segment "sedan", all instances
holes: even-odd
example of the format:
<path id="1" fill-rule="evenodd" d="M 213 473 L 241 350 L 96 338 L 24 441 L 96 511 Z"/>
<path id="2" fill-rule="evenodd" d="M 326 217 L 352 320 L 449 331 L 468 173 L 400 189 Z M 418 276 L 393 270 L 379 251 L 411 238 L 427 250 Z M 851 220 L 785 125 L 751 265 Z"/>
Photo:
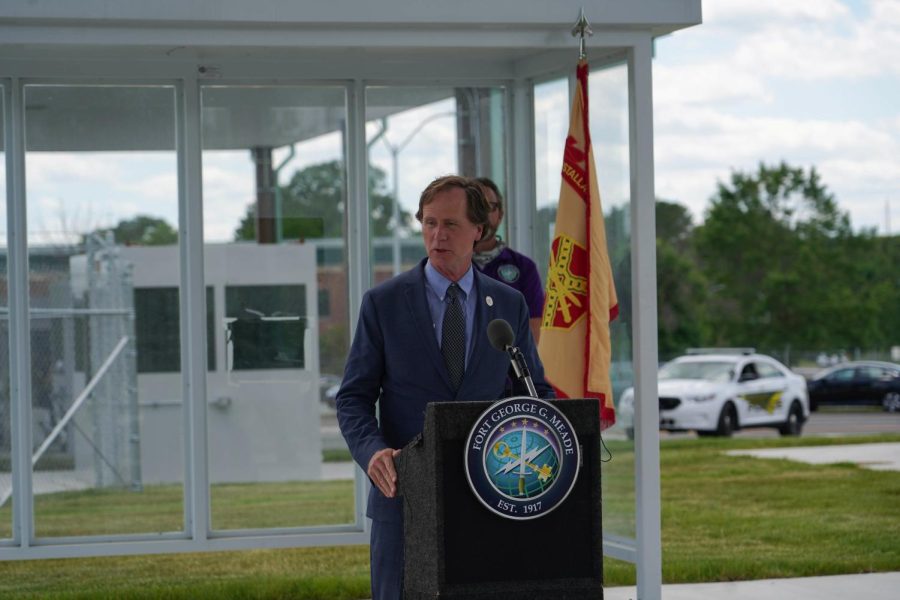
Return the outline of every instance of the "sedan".
<path id="1" fill-rule="evenodd" d="M 674 431 L 694 430 L 701 436 L 709 435 L 728 436 L 738 429 L 748 427 L 774 427 L 783 435 L 799 435 L 809 415 L 809 405 L 805 380 L 771 357 L 755 353 L 750 348 L 745 352 L 703 351 L 676 358 L 663 366 L 658 373 L 659 428 L 663 430 Z M 623 394 L 618 407 L 618 416 L 629 437 L 633 437 L 634 391 L 629 387 Z"/>
<path id="2" fill-rule="evenodd" d="M 900 364 L 876 361 L 860 361 L 843 363 L 819 372 L 808 382 L 808 387 L 811 409 L 815 410 L 821 405 L 869 405 L 880 406 L 885 410 L 891 412 L 900 411 Z"/>

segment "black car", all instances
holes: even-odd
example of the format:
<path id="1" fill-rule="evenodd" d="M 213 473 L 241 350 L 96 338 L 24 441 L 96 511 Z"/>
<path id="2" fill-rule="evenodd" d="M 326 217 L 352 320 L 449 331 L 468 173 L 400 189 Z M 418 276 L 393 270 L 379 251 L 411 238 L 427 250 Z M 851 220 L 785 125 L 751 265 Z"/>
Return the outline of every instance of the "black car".
<path id="1" fill-rule="evenodd" d="M 876 361 L 845 362 L 824 370 L 816 374 L 808 383 L 808 390 L 811 410 L 815 410 L 821 405 L 881 405 L 886 411 L 895 412 L 900 411 L 900 364 Z"/>

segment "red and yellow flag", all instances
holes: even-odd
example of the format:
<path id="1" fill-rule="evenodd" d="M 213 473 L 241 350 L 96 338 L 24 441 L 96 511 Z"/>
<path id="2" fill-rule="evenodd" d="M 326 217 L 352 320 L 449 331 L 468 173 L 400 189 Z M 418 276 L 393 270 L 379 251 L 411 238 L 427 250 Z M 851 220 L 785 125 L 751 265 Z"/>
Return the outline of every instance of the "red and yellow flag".
<path id="1" fill-rule="evenodd" d="M 590 138 L 588 114 L 588 64 L 582 59 L 577 65 L 577 85 L 571 108 L 570 123 L 564 151 L 561 187 L 547 281 L 547 290 L 539 343 L 539 352 L 548 382 L 552 384 L 559 398 L 598 398 L 601 403 L 601 428 L 605 429 L 616 422 L 610 377 L 611 349 L 609 323 L 618 315 L 618 305 L 607 248 L 605 230 Z"/>

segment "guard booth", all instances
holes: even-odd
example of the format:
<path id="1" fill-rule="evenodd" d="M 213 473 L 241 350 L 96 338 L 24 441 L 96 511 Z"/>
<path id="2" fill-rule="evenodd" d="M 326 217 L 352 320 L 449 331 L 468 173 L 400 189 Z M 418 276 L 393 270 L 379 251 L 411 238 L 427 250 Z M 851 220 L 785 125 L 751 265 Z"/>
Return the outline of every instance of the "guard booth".
<path id="1" fill-rule="evenodd" d="M 213 484 L 321 480 L 322 439 L 320 433 L 319 383 L 315 248 L 308 244 L 250 244 L 213 244 L 205 247 L 207 404 L 208 476 Z M 94 393 L 94 402 L 72 412 L 73 427 L 92 434 L 71 436 L 74 465 L 69 477 L 90 487 L 109 487 L 121 482 L 136 490 L 148 485 L 175 484 L 184 480 L 182 421 L 183 408 L 179 354 L 172 351 L 178 340 L 178 249 L 175 245 L 118 247 L 114 245 L 71 258 L 72 298 L 86 298 L 92 310 L 100 308 L 98 298 L 124 286 L 128 290 L 102 308 L 127 312 L 128 329 L 120 331 L 106 319 L 81 319 L 86 336 L 69 335 L 68 343 L 89 345 L 93 357 L 123 337 L 134 339 L 128 347 L 134 360 L 116 359 Z M 67 387 L 83 390 L 90 375 L 94 374 L 91 361 L 81 361 Z M 79 323 L 76 313 L 67 321 Z"/>
<path id="2" fill-rule="evenodd" d="M 0 372 L 0 559 L 366 543 L 365 477 L 345 461 L 326 392 L 339 380 L 363 291 L 423 257 L 414 213 L 419 193 L 434 177 L 453 172 L 494 178 L 507 198 L 503 237 L 546 270 L 578 42 L 569 34 L 583 4 L 569 1 L 506 0 L 485 4 L 379 0 L 362 4 L 225 0 L 214 7 L 200 1 L 40 3 L 15 0 L 0 7 L 0 79 L 5 199 Z M 613 460 L 604 464 L 604 549 L 608 556 L 636 563 L 641 597 L 658 597 L 660 570 L 652 98 L 653 39 L 701 22 L 700 0 L 640 0 L 628 3 L 601 1 L 583 5 L 594 34 L 585 41 L 590 70 L 591 130 L 621 315 L 612 328 L 614 390 L 636 386 L 636 442 L 614 428 L 604 433 Z M 272 413 L 249 410 L 229 426 L 249 444 L 292 431 L 311 438 L 316 467 L 303 474 L 280 467 L 267 474 L 263 460 L 248 460 L 253 486 L 218 475 L 225 459 L 213 432 L 227 402 L 209 362 L 227 360 L 226 324 L 227 284 L 255 271 L 284 274 L 276 304 L 304 308 L 284 315 L 307 323 L 307 355 L 293 399 L 300 408 L 278 423 Z M 55 515 L 35 497 L 70 488 L 76 446 L 97 435 L 73 415 L 82 411 L 102 421 L 103 411 L 140 401 L 140 368 L 150 353 L 167 364 L 166 376 L 174 378 L 167 430 L 178 476 L 156 480 L 117 471 L 95 509 L 100 513 L 121 502 L 145 502 L 149 491 L 174 500 L 152 505 L 153 520 L 124 526 L 85 522 L 75 534 L 54 529 Z M 135 290 L 106 306 L 72 293 L 81 275 L 71 262 L 96 238 L 110 239 L 123 253 L 158 252 L 167 255 L 167 298 L 145 302 Z M 315 275 L 290 287 L 294 257 L 288 250 L 246 265 L 215 249 L 242 245 L 304 248 Z M 177 325 L 151 349 L 140 345 L 139 314 Z M 297 490 L 324 485 L 334 489 L 333 510 L 321 512 Z M 139 422 L 123 444 L 149 444 L 154 435 Z M 294 511 L 269 510 L 279 497 L 296 498 Z M 121 335 L 90 337 L 114 319 Z M 235 509 L 245 500 L 261 508 L 250 515 Z M 270 372 L 258 386 L 282 386 Z M 113 386 L 107 378 L 121 368 L 122 380 Z M 260 317 L 278 318 L 274 304 Z"/>

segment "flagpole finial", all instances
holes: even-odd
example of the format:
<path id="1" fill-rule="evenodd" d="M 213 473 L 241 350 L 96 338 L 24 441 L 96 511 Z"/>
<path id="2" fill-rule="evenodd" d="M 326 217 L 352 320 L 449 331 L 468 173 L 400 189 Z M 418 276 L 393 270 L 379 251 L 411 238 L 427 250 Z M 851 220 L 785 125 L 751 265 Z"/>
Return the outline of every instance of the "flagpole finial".
<path id="1" fill-rule="evenodd" d="M 585 41 L 585 36 L 592 36 L 593 32 L 585 15 L 584 8 L 582 5 L 578 19 L 572 29 L 571 33 L 573 37 L 580 36 L 580 43 L 579 60 L 583 60 L 586 58 Z"/>

